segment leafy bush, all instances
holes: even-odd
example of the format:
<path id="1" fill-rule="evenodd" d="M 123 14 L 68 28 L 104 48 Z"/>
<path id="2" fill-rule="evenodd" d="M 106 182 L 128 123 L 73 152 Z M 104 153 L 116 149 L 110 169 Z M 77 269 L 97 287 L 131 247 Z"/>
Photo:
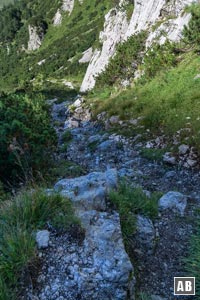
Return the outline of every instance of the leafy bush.
<path id="1" fill-rule="evenodd" d="M 50 119 L 47 107 L 43 97 L 40 95 L 29 96 L 25 94 L 13 94 L 11 95 L 0 97 L 0 131 L 1 135 L 0 146 L 0 178 L 4 183 L 8 181 L 12 183 L 22 181 L 28 181 L 33 176 L 35 176 L 40 173 L 43 174 L 50 164 L 52 154 L 56 140 L 56 135 L 50 123 Z"/>
<path id="2" fill-rule="evenodd" d="M 37 229 L 44 229 L 48 222 L 49 223 L 56 228 L 62 230 L 68 230 L 72 224 L 79 224 L 79 220 L 75 216 L 70 201 L 56 194 L 47 195 L 44 191 L 34 188 L 33 190 L 21 192 L 19 195 L 0 206 L 0 286 L 0 300 L 5 300 L 16 299 L 16 294 L 19 290 L 18 286 L 20 277 L 24 270 L 29 267 L 30 264 L 34 265 L 36 259 L 35 244 L 35 240 L 34 236 Z"/>

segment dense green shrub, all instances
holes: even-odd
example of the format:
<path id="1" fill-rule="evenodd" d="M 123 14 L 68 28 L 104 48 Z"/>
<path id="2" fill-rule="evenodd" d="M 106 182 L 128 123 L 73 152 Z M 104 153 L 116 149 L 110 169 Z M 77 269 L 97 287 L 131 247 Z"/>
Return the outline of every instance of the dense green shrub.
<path id="1" fill-rule="evenodd" d="M 25 94 L 18 94 L 20 93 L 11 95 L 0 97 L 0 133 L 1 137 L 0 142 L 0 179 L 4 182 L 10 181 L 29 180 L 31 175 L 35 176 L 38 171 L 42 174 L 49 164 L 51 155 L 56 139 L 55 133 L 50 124 L 50 120 L 47 107 L 43 98 L 39 95 L 31 97 Z"/>
<path id="2" fill-rule="evenodd" d="M 138 66 L 141 62 L 142 58 L 141 52 L 145 50 L 145 45 L 146 33 L 142 32 L 137 35 L 132 36 L 125 42 L 117 47 L 117 51 L 115 56 L 110 60 L 109 64 L 103 73 L 101 73 L 97 79 L 97 86 L 106 85 L 113 85 L 114 83 L 124 79 L 129 79 L 133 77 L 136 70 Z"/>
<path id="3" fill-rule="evenodd" d="M 189 24 L 184 30 L 185 42 L 191 44 L 196 45 L 199 49 L 200 41 L 200 4 L 193 4 L 192 6 L 188 8 L 189 12 L 191 12 L 192 16 L 191 20 L 190 20 Z"/>
<path id="4" fill-rule="evenodd" d="M 155 75 L 161 71 L 168 69 L 176 65 L 176 63 L 175 44 L 172 43 L 168 41 L 167 41 L 162 45 L 158 44 L 154 44 L 147 52 L 144 58 L 143 68 L 145 73 L 145 78 L 148 79 L 154 77 Z"/>
<path id="5" fill-rule="evenodd" d="M 14 5 L 11 5 L 4 8 L 3 9 L 0 13 L 0 42 L 7 42 L 12 41 L 18 31 L 22 25 L 21 18 L 21 11 L 13 6 Z"/>

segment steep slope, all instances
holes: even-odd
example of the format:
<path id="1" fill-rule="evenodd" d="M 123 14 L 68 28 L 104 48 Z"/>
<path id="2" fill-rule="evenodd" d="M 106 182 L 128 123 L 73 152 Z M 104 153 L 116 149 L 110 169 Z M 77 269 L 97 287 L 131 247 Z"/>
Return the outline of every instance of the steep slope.
<path id="1" fill-rule="evenodd" d="M 84 92 L 90 90 L 95 86 L 97 76 L 105 70 L 110 60 L 116 53 L 117 45 L 125 41 L 130 37 L 145 31 L 147 32 L 146 47 L 150 47 L 155 40 L 162 44 L 168 39 L 176 42 L 180 40 L 184 26 L 188 24 L 191 15 L 185 12 L 185 8 L 193 2 L 192 0 L 177 1 L 153 0 L 149 1 L 143 0 L 134 2 L 125 0 L 99 1 L 92 2 L 88 0 L 81 1 L 77 0 L 65 0 L 61 1 L 55 0 L 51 3 L 47 0 L 40 4 L 35 0 L 30 3 L 26 0 L 22 0 L 1 10 L 1 25 L 4 29 L 0 35 L 0 41 L 4 44 L 0 44 L 0 62 L 2 66 L 0 73 L 1 78 L 6 77 L 4 81 L 0 80 L 0 88 L 6 90 L 5 81 L 10 87 L 17 88 L 29 85 L 40 86 L 48 85 L 53 82 L 64 86 L 66 82 L 72 81 L 74 86 Z M 81 58 L 88 49 L 92 49 L 92 54 L 86 60 Z"/>
<path id="2" fill-rule="evenodd" d="M 0 77 L 5 79 L 0 81 L 0 90 L 6 90 L 6 85 L 10 88 L 17 88 L 32 85 L 48 84 L 53 79 L 64 87 L 63 81 L 73 80 L 75 84 L 80 85 L 87 67 L 88 63 L 79 64 L 79 60 L 82 56 L 84 51 L 92 47 L 97 47 L 99 43 L 98 39 L 99 33 L 103 28 L 104 18 L 105 14 L 115 5 L 116 1 L 98 1 L 92 2 L 88 0 L 83 1 L 61 1 L 55 0 L 52 2 L 46 0 L 41 3 L 35 0 L 30 2 L 26 0 L 21 0 L 13 6 L 10 6 L 1 11 L 1 19 L 0 24 L 4 29 L 0 35 L 0 40 L 2 43 L 0 46 L 0 65 L 1 63 Z"/>
<path id="3" fill-rule="evenodd" d="M 104 30 L 100 34 L 99 39 L 102 44 L 102 49 L 96 49 L 90 62 L 80 90 L 82 93 L 95 86 L 95 76 L 101 73 L 101 71 L 105 69 L 105 67 L 108 63 L 110 58 L 114 55 L 117 44 L 122 41 L 126 32 L 128 27 L 128 23 L 126 15 L 126 12 L 122 10 L 112 9 L 105 17 Z"/>
<path id="4" fill-rule="evenodd" d="M 131 36 L 139 33 L 144 30 L 148 32 L 148 38 L 147 36 L 146 46 L 150 47 L 153 42 L 158 42 L 162 44 L 167 40 L 178 42 L 182 36 L 182 32 L 185 25 L 187 25 L 191 17 L 189 13 L 184 13 L 186 6 L 194 2 L 193 0 L 187 0 L 183 1 L 175 0 L 177 1 L 155 0 L 144 0 L 140 1 L 135 1 L 134 6 L 134 10 L 127 30 L 122 32 L 118 31 L 118 36 L 113 44 L 113 48 L 109 47 L 110 53 L 107 49 L 108 44 L 107 39 L 103 44 L 101 51 L 95 52 L 88 67 L 86 74 L 81 87 L 81 91 L 84 92 L 92 89 L 95 85 L 97 75 L 104 71 L 106 66 L 108 65 L 109 60 L 115 52 L 115 46 L 120 41 L 124 41 Z M 112 35 L 113 28 L 109 28 L 107 24 L 109 19 L 112 25 L 114 23 L 108 15 L 105 19 L 104 32 L 101 33 L 99 38 L 102 39 L 102 35 L 106 35 L 108 39 L 110 34 Z M 115 21 L 120 24 L 121 20 L 116 16 Z M 125 22 L 125 15 L 124 18 L 124 23 Z M 101 62 L 103 57 L 103 63 Z"/>

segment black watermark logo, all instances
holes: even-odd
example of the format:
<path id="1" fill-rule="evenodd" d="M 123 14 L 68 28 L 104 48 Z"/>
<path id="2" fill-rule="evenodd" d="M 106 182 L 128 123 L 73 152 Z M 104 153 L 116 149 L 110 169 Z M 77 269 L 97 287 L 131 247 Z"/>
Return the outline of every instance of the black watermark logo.
<path id="1" fill-rule="evenodd" d="M 195 277 L 174 277 L 174 295 L 195 295 Z"/>

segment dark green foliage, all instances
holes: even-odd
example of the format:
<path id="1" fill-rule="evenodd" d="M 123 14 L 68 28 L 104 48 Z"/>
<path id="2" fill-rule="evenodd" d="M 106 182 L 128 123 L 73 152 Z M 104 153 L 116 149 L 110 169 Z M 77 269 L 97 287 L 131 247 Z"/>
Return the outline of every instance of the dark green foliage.
<path id="1" fill-rule="evenodd" d="M 148 79 L 154 77 L 156 74 L 160 72 L 176 65 L 176 63 L 175 44 L 172 43 L 168 41 L 163 44 L 164 45 L 155 44 L 149 49 L 144 58 L 144 62 L 143 66 L 145 73 L 144 79 Z"/>
<path id="2" fill-rule="evenodd" d="M 145 50 L 145 45 L 146 33 L 142 32 L 137 35 L 132 36 L 125 42 L 117 47 L 117 51 L 115 56 L 111 59 L 109 64 L 106 69 L 97 79 L 97 86 L 106 85 L 112 85 L 116 82 L 118 82 L 124 79 L 129 79 L 133 77 L 136 70 L 138 66 L 141 62 L 142 58 L 141 52 Z"/>
<path id="3" fill-rule="evenodd" d="M 4 8 L 3 9 L 0 13 L 0 42 L 7 42 L 12 41 L 18 31 L 22 25 L 21 18 L 21 11 L 13 6 L 14 5 L 11 5 Z"/>
<path id="4" fill-rule="evenodd" d="M 200 4 L 194 4 L 188 9 L 190 13 L 191 11 L 192 17 L 187 28 L 186 26 L 184 30 L 185 42 L 190 44 L 195 45 L 199 48 L 200 42 Z"/>
<path id="5" fill-rule="evenodd" d="M 11 300 L 19 299 L 16 294 L 20 292 L 19 281 L 24 271 L 27 270 L 36 263 L 35 238 L 35 232 L 39 229 L 44 229 L 47 224 L 50 224 L 59 230 L 68 230 L 73 225 L 79 225 L 79 220 L 74 215 L 73 209 L 69 200 L 57 194 L 52 194 L 48 196 L 45 192 L 35 187 L 30 191 L 21 192 L 18 196 L 11 200 L 4 203 L 4 205 L 0 207 L 0 274 L 0 300 Z"/>
<path id="6" fill-rule="evenodd" d="M 71 131 L 67 130 L 63 133 L 62 137 L 62 141 L 65 142 L 70 142 L 72 140 L 72 136 Z"/>
<path id="7" fill-rule="evenodd" d="M 38 15 L 37 17 L 33 17 L 29 20 L 29 24 L 35 27 L 37 27 L 37 30 L 38 34 L 43 33 L 41 34 L 45 34 L 48 28 L 48 24 L 47 23 L 43 18 L 43 17 Z"/>
<path id="8" fill-rule="evenodd" d="M 4 181 L 28 181 L 33 174 L 33 176 L 41 172 L 41 175 L 49 164 L 53 148 L 56 141 L 56 136 L 54 131 L 50 125 L 50 121 L 47 107 L 42 96 L 40 95 L 30 97 L 23 94 L 16 94 L 14 95 L 5 96 L 0 98 L 0 137 L 1 135 L 0 144 L 0 179 Z"/>

